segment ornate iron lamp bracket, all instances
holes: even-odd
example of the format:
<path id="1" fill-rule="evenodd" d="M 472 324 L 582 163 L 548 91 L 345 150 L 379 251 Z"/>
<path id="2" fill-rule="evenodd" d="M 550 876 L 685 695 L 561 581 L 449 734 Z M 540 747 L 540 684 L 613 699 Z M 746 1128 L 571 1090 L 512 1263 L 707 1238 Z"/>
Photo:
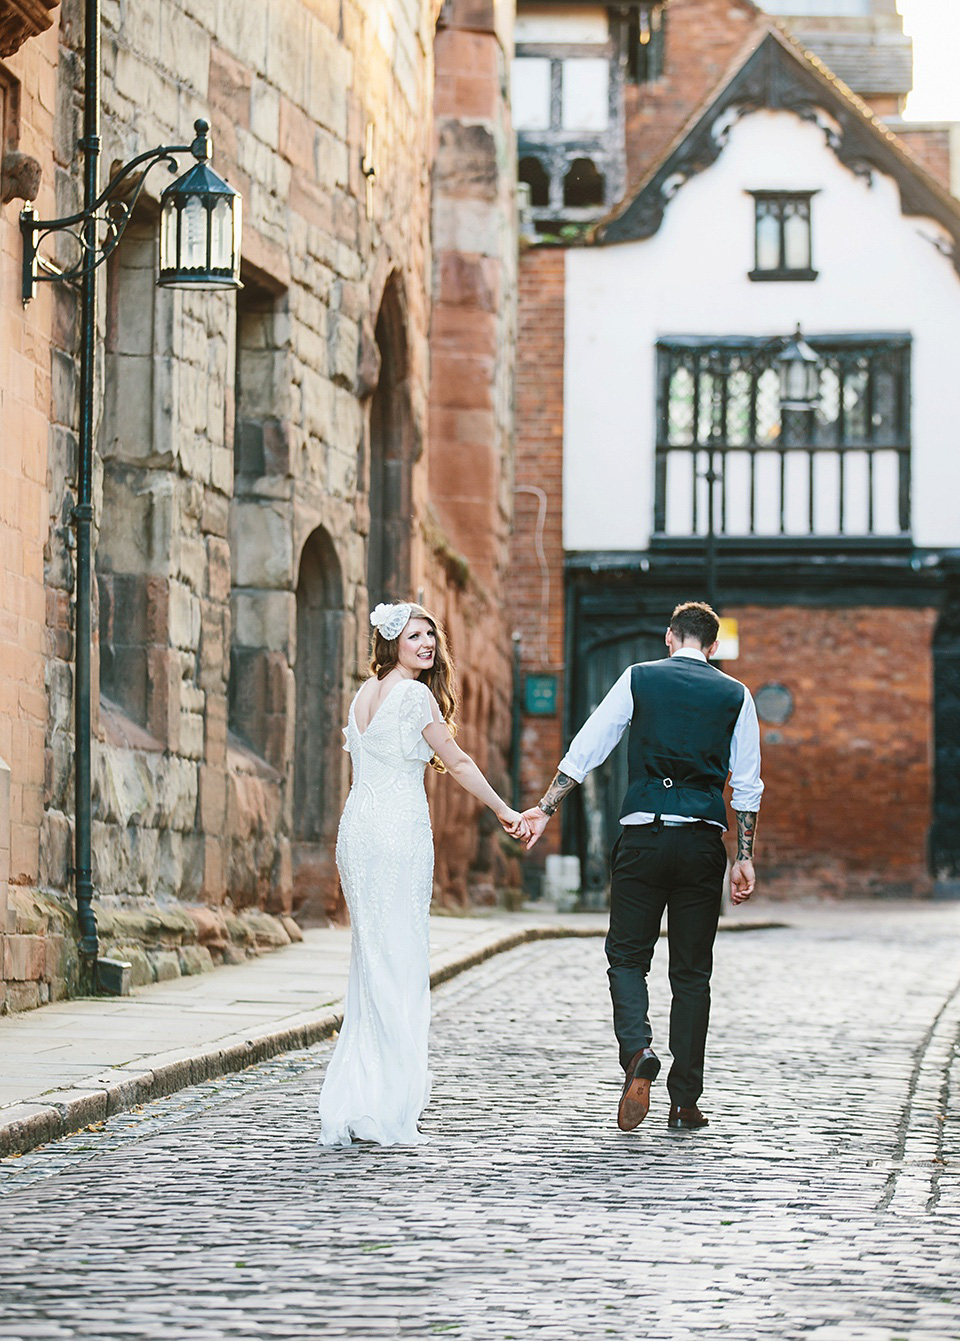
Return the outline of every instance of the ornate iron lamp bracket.
<path id="1" fill-rule="evenodd" d="M 159 147 L 139 155 L 119 169 L 89 209 L 59 219 L 41 220 L 30 203 L 22 210 L 19 217 L 23 246 L 22 269 L 22 300 L 25 307 L 34 296 L 37 282 L 78 281 L 104 263 L 116 249 L 132 217 L 143 190 L 147 175 L 154 166 L 164 162 L 172 176 L 179 170 L 178 155 L 190 152 L 201 163 L 211 158 L 210 124 L 201 118 L 195 122 L 196 137 L 191 144 Z M 38 253 L 44 238 L 58 233 L 71 235 L 81 253 L 75 265 L 62 269 Z"/>

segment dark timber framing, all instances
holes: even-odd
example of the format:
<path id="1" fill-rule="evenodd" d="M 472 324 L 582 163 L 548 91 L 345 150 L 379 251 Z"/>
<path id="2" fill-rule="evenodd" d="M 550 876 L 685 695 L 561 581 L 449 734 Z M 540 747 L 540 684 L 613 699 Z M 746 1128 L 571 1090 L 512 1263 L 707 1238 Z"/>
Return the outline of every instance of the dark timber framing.
<path id="1" fill-rule="evenodd" d="M 749 459 L 749 536 L 779 543 L 792 532 L 787 527 L 788 504 L 798 501 L 788 491 L 787 460 L 804 460 L 805 484 L 800 509 L 806 508 L 808 537 L 830 535 L 817 522 L 816 494 L 822 467 L 835 463 L 838 483 L 838 513 L 834 535 L 845 538 L 891 536 L 879 528 L 877 503 L 883 492 L 875 462 L 895 454 L 897 467 L 897 537 L 911 534 L 911 452 L 910 337 L 907 333 L 862 333 L 805 336 L 821 360 L 821 387 L 829 383 L 833 393 L 818 412 L 780 409 L 776 361 L 781 343 L 760 336 L 671 337 L 658 340 L 658 394 L 655 475 L 654 533 L 658 540 L 668 533 L 667 490 L 669 460 L 684 456 L 692 459 L 692 531 L 705 533 L 702 460 L 706 454 L 718 476 L 718 533 L 727 532 L 727 460 Z M 778 525 L 772 529 L 759 526 L 756 483 L 758 463 L 766 459 L 778 462 Z M 851 453 L 866 459 L 867 514 L 865 531 L 850 524 L 846 465 Z M 777 410 L 761 403 L 763 382 L 773 378 Z"/>
<path id="2" fill-rule="evenodd" d="M 550 60 L 550 126 L 542 129 L 518 129 L 518 159 L 521 169 L 520 180 L 531 184 L 536 198 L 542 178 L 528 168 L 524 176 L 524 160 L 535 160 L 546 177 L 548 200 L 546 204 L 534 200 L 531 216 L 541 230 L 552 225 L 593 224 L 622 197 L 626 184 L 624 82 L 647 82 L 660 77 L 663 65 L 663 5 L 630 0 L 624 4 L 602 8 L 609 21 L 609 37 L 605 43 L 517 43 L 515 55 L 518 59 L 535 58 Z M 608 123 L 604 130 L 585 132 L 562 126 L 562 62 L 580 58 L 606 59 L 609 68 Z M 567 204 L 564 186 L 571 172 L 576 173 L 578 160 L 588 160 L 603 178 L 603 196 L 597 204 L 581 205 Z M 645 23 L 650 40 L 643 47 L 647 60 L 638 55 L 631 64 L 628 47 Z M 535 14 L 540 4 L 527 0 L 521 7 Z"/>
<path id="3" fill-rule="evenodd" d="M 851 172 L 869 181 L 875 169 L 893 178 L 898 184 L 903 214 L 934 219 L 951 235 L 951 261 L 960 275 L 960 202 L 899 145 L 894 135 L 852 94 L 818 62 L 780 30 L 771 27 L 751 55 L 669 154 L 656 166 L 627 202 L 594 232 L 598 243 L 627 242 L 652 237 L 660 228 L 668 203 L 685 182 L 714 163 L 722 152 L 732 127 L 740 117 L 763 109 L 788 111 L 820 128 L 830 149 Z"/>

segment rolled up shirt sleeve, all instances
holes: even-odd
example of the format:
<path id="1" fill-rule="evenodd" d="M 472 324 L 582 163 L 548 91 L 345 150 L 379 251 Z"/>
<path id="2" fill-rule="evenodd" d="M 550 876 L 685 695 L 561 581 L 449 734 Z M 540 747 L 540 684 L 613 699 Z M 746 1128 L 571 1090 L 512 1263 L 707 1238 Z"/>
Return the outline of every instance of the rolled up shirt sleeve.
<path id="1" fill-rule="evenodd" d="M 745 689 L 743 703 L 735 727 L 731 743 L 730 776 L 733 810 L 741 812 L 755 812 L 759 810 L 764 787 L 760 774 L 760 737 L 758 719 L 754 701 L 749 691 Z"/>
<path id="2" fill-rule="evenodd" d="M 586 774 L 605 760 L 619 742 L 632 718 L 633 698 L 630 686 L 630 678 L 632 667 L 628 667 L 623 673 L 574 737 L 564 757 L 559 763 L 559 771 L 581 784 Z"/>

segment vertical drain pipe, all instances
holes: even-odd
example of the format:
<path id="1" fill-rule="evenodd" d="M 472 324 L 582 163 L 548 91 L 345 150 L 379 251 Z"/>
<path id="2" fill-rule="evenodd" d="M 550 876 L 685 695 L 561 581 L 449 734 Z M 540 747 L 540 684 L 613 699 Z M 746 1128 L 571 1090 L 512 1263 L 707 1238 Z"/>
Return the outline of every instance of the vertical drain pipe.
<path id="1" fill-rule="evenodd" d="M 99 946 L 96 917 L 93 909 L 91 743 L 92 549 L 93 504 L 92 499 L 96 333 L 96 271 L 92 263 L 97 247 L 97 225 L 92 215 L 83 223 L 84 251 L 88 264 L 82 275 L 79 428 L 77 502 L 73 513 L 76 532 L 75 716 L 75 885 L 80 940 L 79 949 L 87 991 L 97 991 L 97 958 Z M 80 147 L 84 156 L 84 209 L 90 211 L 98 196 L 100 140 L 100 39 L 101 17 L 100 0 L 85 0 L 84 87 L 84 127 Z"/>

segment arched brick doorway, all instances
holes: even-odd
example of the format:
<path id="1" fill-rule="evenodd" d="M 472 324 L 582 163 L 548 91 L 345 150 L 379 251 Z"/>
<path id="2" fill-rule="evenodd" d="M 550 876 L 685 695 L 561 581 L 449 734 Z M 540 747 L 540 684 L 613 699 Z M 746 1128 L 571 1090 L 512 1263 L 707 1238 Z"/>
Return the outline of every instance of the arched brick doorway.
<path id="1" fill-rule="evenodd" d="M 310 535 L 302 551 L 296 593 L 296 722 L 294 751 L 293 832 L 294 903 L 304 921 L 321 919 L 335 911 L 338 899 L 334 849 L 342 796 L 342 766 L 343 596 L 341 568 L 330 534 L 321 526 Z"/>
<path id="2" fill-rule="evenodd" d="M 394 274 L 386 285 L 375 330 L 376 343 L 380 361 L 380 377 L 371 403 L 369 470 L 370 529 L 368 546 L 367 585 L 371 607 L 382 601 L 409 597 L 412 502 L 411 481 L 413 456 L 408 381 L 408 356 L 403 301 L 399 278 Z"/>

